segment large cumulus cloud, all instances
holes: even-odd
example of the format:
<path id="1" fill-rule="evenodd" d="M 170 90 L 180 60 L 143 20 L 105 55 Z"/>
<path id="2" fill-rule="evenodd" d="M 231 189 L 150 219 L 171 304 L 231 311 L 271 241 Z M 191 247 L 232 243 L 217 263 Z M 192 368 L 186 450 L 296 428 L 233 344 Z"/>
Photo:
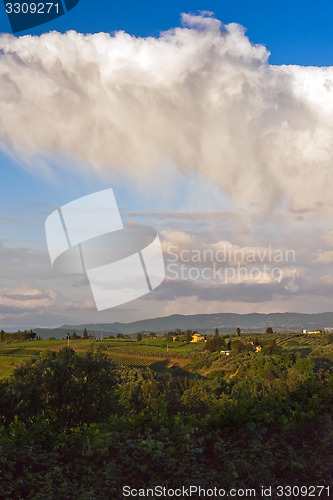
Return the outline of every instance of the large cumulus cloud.
<path id="1" fill-rule="evenodd" d="M 183 26 L 161 34 L 159 38 L 136 38 L 125 33 L 83 35 L 72 31 L 65 34 L 54 32 L 36 36 L 15 37 L 5 34 L 0 37 L 0 147 L 12 149 L 25 158 L 57 153 L 65 154 L 97 170 L 112 169 L 149 178 L 158 175 L 160 166 L 171 160 L 184 175 L 195 170 L 232 195 L 235 201 L 245 206 L 274 207 L 287 203 L 295 210 L 319 210 L 323 207 L 331 211 L 331 182 L 333 178 L 333 68 L 272 67 L 268 62 L 269 54 L 265 47 L 251 44 L 242 27 L 236 24 L 223 25 L 213 17 L 183 15 Z"/>

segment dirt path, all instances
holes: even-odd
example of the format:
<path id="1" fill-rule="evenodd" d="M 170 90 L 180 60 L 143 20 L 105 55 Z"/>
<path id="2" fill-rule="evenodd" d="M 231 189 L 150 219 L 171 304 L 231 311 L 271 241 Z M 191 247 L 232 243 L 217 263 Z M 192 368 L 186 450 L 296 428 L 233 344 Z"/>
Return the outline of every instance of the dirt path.
<path id="1" fill-rule="evenodd" d="M 237 375 L 237 374 L 239 370 L 239 369 L 238 367 L 235 373 L 234 371 L 233 375 L 232 373 L 229 378 L 231 379 L 232 378 L 236 375 Z"/>

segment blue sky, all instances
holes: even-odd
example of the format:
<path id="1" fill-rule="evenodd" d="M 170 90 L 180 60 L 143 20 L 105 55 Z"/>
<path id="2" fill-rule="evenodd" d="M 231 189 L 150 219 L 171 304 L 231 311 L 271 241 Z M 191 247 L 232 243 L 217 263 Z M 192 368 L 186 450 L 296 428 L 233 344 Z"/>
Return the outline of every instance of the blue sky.
<path id="1" fill-rule="evenodd" d="M 67 14 L 47 24 L 18 34 L 19 35 L 29 34 L 36 35 L 52 30 L 63 32 L 73 29 L 83 33 L 109 32 L 123 30 L 136 36 L 157 36 L 161 32 L 179 24 L 180 12 L 211 11 L 226 24 L 230 22 L 236 22 L 245 26 L 252 42 L 266 45 L 271 54 L 270 60 L 271 64 L 293 64 L 323 66 L 331 66 L 333 59 L 333 37 L 332 30 L 333 4 L 327 0 L 310 1 L 264 0 L 212 0 L 192 1 L 174 0 L 166 2 L 144 1 L 129 1 L 117 2 L 101 0 L 80 0 L 79 4 Z M 0 25 L 0 32 L 10 32 L 10 26 L 3 6 L 1 6 Z"/>
<path id="2" fill-rule="evenodd" d="M 129 320 L 151 316 L 152 305 L 160 316 L 177 312 L 268 312 L 289 310 L 317 312 L 328 309 L 332 295 L 330 276 L 331 215 L 328 201 L 311 196 L 311 182 L 299 169 L 297 175 L 304 179 L 304 190 L 309 207 L 300 200 L 293 207 L 294 192 L 290 191 L 285 201 L 281 193 L 288 191 L 288 184 L 281 181 L 280 194 L 274 190 L 273 172 L 277 171 L 273 159 L 264 158 L 261 163 L 251 167 L 258 176 L 268 161 L 272 162 L 272 172 L 264 176 L 242 198 L 242 182 L 249 186 L 255 175 L 244 182 L 244 175 L 234 180 L 235 192 L 229 188 L 233 174 L 231 169 L 215 180 L 213 168 L 206 175 L 205 168 L 179 167 L 175 158 L 165 158 L 154 174 L 154 165 L 141 178 L 111 169 L 96 168 L 76 156 L 70 157 L 57 146 L 58 153 L 41 151 L 31 156 L 14 146 L 11 150 L 0 129 L 0 172 L 1 186 L 0 219 L 2 255 L 0 261 L 3 271 L 0 281 L 0 292 L 5 298 L 0 305 L 0 321 L 7 328 L 61 325 L 67 322 Z M 165 245 L 185 245 L 192 250 L 226 242 L 234 248 L 259 248 L 271 245 L 296 248 L 299 265 L 285 267 L 284 285 L 259 283 L 251 301 L 242 283 L 235 283 L 220 296 L 215 286 L 211 290 L 206 283 L 201 283 L 201 289 L 191 290 L 191 283 L 180 281 L 168 283 L 158 296 L 134 302 L 127 307 L 99 314 L 81 304 L 92 302 L 86 291 L 81 293 L 77 282 L 64 281 L 69 293 L 63 291 L 64 278 L 51 273 L 48 267 L 44 220 L 53 209 L 76 198 L 112 186 L 125 219 L 152 224 L 163 233 Z M 49 23 L 17 34 L 16 39 L 28 35 L 35 37 L 53 30 L 62 34 L 72 29 L 82 34 L 123 31 L 135 37 L 159 39 L 160 33 L 182 25 L 180 13 L 212 12 L 214 17 L 226 25 L 236 23 L 245 27 L 247 36 L 252 44 L 263 45 L 269 53 L 269 70 L 274 81 L 274 66 L 291 65 L 322 67 L 333 66 L 333 5 L 330 1 L 220 0 L 152 2 L 126 1 L 120 3 L 102 0 L 80 0 L 79 4 L 67 14 Z M 276 96 L 275 108 L 279 107 L 284 118 L 279 118 L 281 135 L 284 121 L 292 124 L 292 129 L 313 131 L 312 123 L 322 119 L 311 115 L 316 106 L 323 111 L 331 105 L 331 100 L 321 102 L 321 92 L 315 89 L 317 75 L 310 78 L 305 90 L 303 83 L 308 77 L 306 73 L 281 70 L 281 82 L 290 77 L 287 97 L 272 83 Z M 327 171 L 312 191 L 328 184 L 330 174 L 324 146 L 318 153 L 318 168 Z M 322 273 L 323 281 L 316 301 L 308 285 L 317 273 Z M 0 33 L 10 33 L 10 26 L 2 3 L 0 9 Z M 20 123 L 28 132 L 37 115 L 22 110 L 22 119 Z M 244 36 L 239 35 L 234 43 L 244 49 L 244 59 L 249 55 Z M 307 172 L 317 148 L 322 147 L 322 140 L 318 139 L 310 156 L 304 163 Z M 265 120 L 267 130 L 277 119 L 266 113 L 257 122 Z M 239 157 L 237 151 L 232 168 L 238 170 L 246 160 Z M 207 219 L 200 227 L 194 222 L 207 212 Z M 31 297 L 39 292 L 41 297 L 41 308 Z M 309 255 L 304 256 L 304 242 L 310 240 Z M 222 150 L 221 162 L 228 162 L 229 154 Z M 262 182 L 262 200 L 254 193 Z M 318 215 L 318 206 L 327 202 L 327 207 Z M 250 149 L 263 147 L 256 139 Z M 331 126 L 320 135 L 327 139 Z M 248 81 L 256 77 L 251 69 Z M 59 312 L 65 303 L 63 319 Z M 223 231 L 216 220 L 223 220 Z M 248 70 L 246 63 L 240 77 Z M 248 65 L 256 65 L 250 57 Z M 22 297 L 21 303 L 15 302 L 18 296 Z M 6 107 L 6 97 L 0 103 Z M 255 213 L 250 212 L 257 202 Z M 327 83 L 326 73 L 321 77 Z M 258 53 L 254 58 L 264 57 Z"/>

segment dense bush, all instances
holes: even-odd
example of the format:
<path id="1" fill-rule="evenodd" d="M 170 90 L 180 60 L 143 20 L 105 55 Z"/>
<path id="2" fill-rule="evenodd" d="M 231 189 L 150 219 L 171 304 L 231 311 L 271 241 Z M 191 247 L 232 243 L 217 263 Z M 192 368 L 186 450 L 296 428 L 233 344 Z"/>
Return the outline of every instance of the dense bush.
<path id="1" fill-rule="evenodd" d="M 1 383 L 2 391 L 6 393 L 0 400 L 0 414 L 6 424 L 17 414 L 24 422 L 36 417 L 41 416 L 47 419 L 58 427 L 69 427 L 82 423 L 101 422 L 115 410 L 115 402 L 114 393 L 115 379 L 114 366 L 110 360 L 97 354 L 89 353 L 83 356 L 77 355 L 69 347 L 58 351 L 57 356 L 49 356 L 39 360 L 32 360 L 16 369 L 10 382 Z"/>
<path id="2" fill-rule="evenodd" d="M 253 354 L 245 350 L 233 352 L 225 361 L 225 369 L 212 371 L 208 378 L 172 371 L 168 374 L 116 366 L 101 352 L 80 355 L 65 347 L 56 355 L 48 353 L 44 357 L 17 368 L 10 380 L 0 382 L 0 413 L 2 420 L 0 431 L 0 499 L 50 499 L 122 499 L 122 487 L 127 484 L 137 488 L 161 485 L 168 487 L 199 485 L 206 488 L 221 484 L 226 489 L 234 487 L 257 487 L 259 482 L 263 485 L 328 485 L 333 474 L 332 459 L 333 441 L 331 427 L 333 396 L 333 379 L 330 366 L 318 367 L 314 359 L 294 353 Z M 210 363 L 214 353 L 198 353 L 191 363 Z M 237 367 L 231 378 L 227 366 Z"/>

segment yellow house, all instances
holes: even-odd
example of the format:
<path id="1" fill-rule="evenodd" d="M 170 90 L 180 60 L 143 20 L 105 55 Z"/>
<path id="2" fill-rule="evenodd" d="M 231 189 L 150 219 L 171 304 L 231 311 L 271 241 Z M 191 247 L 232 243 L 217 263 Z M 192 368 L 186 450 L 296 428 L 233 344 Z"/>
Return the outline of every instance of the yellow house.
<path id="1" fill-rule="evenodd" d="M 249 343 L 254 347 L 252 347 L 254 352 L 258 352 L 262 350 L 262 346 L 258 345 L 254 345 L 254 342 L 252 341 Z"/>
<path id="2" fill-rule="evenodd" d="M 196 334 L 193 334 L 191 342 L 198 342 L 205 341 L 205 339 L 203 335 L 199 333 L 194 333 Z"/>

